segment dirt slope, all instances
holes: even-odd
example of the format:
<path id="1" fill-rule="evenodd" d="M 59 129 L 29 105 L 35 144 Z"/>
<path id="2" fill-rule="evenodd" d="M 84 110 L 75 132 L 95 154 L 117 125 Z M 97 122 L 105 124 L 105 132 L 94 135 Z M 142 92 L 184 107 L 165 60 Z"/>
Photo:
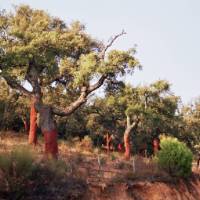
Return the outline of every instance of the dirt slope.
<path id="1" fill-rule="evenodd" d="M 85 195 L 85 199 L 92 200 L 148 200 L 200 200 L 200 177 L 198 174 L 194 174 L 192 178 L 189 182 L 181 180 L 180 180 L 175 183 L 160 182 L 156 181 L 155 182 L 147 181 L 137 181 L 128 183 L 124 183 L 111 185 L 105 188 L 101 187 L 89 187 L 89 189 L 86 196 Z"/>
<path id="2" fill-rule="evenodd" d="M 94 150 L 88 151 L 84 151 L 83 147 L 72 146 L 70 142 L 69 146 L 66 142 L 60 142 L 59 146 L 60 154 L 60 159 L 66 162 L 66 166 L 68 167 L 68 177 L 64 183 L 56 185 L 48 194 L 33 194 L 25 200 L 38 200 L 42 199 L 49 200 L 200 200 L 200 170 L 198 171 L 193 166 L 193 172 L 192 177 L 187 180 L 176 180 L 161 171 L 159 171 L 152 160 L 140 157 L 135 157 L 134 174 L 133 171 L 133 161 L 124 161 L 123 156 L 113 153 L 108 154 L 102 153 L 98 153 Z M 9 152 L 17 145 L 27 145 L 27 136 L 22 136 L 19 134 L 9 134 L 2 136 L 0 133 L 0 152 Z M 41 140 L 35 149 L 36 154 L 38 155 L 38 160 L 43 154 L 43 141 Z"/>

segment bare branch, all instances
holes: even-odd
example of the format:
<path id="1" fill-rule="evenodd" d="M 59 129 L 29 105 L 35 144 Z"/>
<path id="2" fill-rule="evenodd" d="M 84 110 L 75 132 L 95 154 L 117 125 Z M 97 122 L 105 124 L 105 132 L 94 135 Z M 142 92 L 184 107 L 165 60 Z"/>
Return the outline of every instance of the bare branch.
<path id="1" fill-rule="evenodd" d="M 88 87 L 84 86 L 81 89 L 81 93 L 78 99 L 70 104 L 67 108 L 63 109 L 58 108 L 54 107 L 53 108 L 53 113 L 60 116 L 65 116 L 69 115 L 75 111 L 77 109 L 83 104 L 87 101 L 87 96 L 92 92 L 100 87 L 104 82 L 104 81 L 107 77 L 107 75 L 102 75 L 100 79 L 93 85 Z"/>
<path id="2" fill-rule="evenodd" d="M 86 87 L 82 87 L 81 92 L 81 94 L 78 99 L 70 104 L 67 108 L 63 109 L 58 108 L 54 107 L 51 109 L 53 109 L 53 113 L 60 116 L 67 116 L 74 112 L 77 109 L 83 104 L 87 101 L 87 89 Z"/>
<path id="3" fill-rule="evenodd" d="M 116 35 L 112 38 L 111 39 L 111 40 L 105 47 L 102 51 L 100 55 L 100 58 L 103 59 L 104 59 L 106 51 L 107 51 L 107 49 L 111 47 L 115 41 L 116 39 L 125 34 L 127 33 L 123 30 L 122 31 L 122 32 Z"/>
<path id="4" fill-rule="evenodd" d="M 108 76 L 107 74 L 103 74 L 96 83 L 88 87 L 82 87 L 81 92 L 81 93 L 78 99 L 69 105 L 67 108 L 63 109 L 58 108 L 54 107 L 51 109 L 53 109 L 53 113 L 60 116 L 66 116 L 71 114 L 72 113 L 83 104 L 87 101 L 87 97 L 90 93 L 94 91 L 103 85 L 104 82 Z M 101 53 L 100 58 L 100 59 L 104 59 L 105 55 L 106 52 L 109 47 L 111 47 L 115 40 L 119 37 L 125 34 L 124 29 L 121 33 L 113 37 L 108 45 L 106 46 L 105 47 Z M 49 84 L 55 81 L 62 83 L 61 77 L 57 77 L 57 78 L 50 80 Z"/>

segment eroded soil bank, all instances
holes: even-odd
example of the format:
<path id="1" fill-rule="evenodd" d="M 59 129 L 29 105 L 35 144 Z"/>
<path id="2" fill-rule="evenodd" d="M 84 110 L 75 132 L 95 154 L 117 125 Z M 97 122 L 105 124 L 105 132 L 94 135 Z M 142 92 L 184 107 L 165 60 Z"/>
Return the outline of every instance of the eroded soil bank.
<path id="1" fill-rule="evenodd" d="M 187 181 L 180 180 L 174 181 L 147 181 L 135 181 L 127 183 L 119 183 L 115 184 L 105 187 L 94 187 L 96 186 L 89 187 L 86 195 L 83 199 L 98 200 L 153 200 L 200 200 L 200 174 L 193 174 L 191 179 Z"/>

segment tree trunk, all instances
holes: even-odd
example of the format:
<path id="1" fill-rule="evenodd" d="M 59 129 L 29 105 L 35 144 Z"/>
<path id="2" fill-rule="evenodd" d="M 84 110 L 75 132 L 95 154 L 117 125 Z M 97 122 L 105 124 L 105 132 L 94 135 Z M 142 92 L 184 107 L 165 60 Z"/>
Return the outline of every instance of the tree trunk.
<path id="1" fill-rule="evenodd" d="M 110 144 L 109 139 L 109 134 L 107 132 L 106 137 L 106 143 L 107 153 L 109 153 L 110 147 L 109 142 Z"/>
<path id="2" fill-rule="evenodd" d="M 21 119 L 23 120 L 24 127 L 24 131 L 27 135 L 29 131 L 29 127 L 28 122 L 26 118 L 23 118 L 25 119 Z"/>
<path id="3" fill-rule="evenodd" d="M 29 136 L 28 140 L 29 144 L 33 144 L 36 145 L 37 143 L 37 136 L 36 132 L 37 126 L 36 119 L 37 121 L 37 115 L 34 104 L 34 100 L 32 100 L 30 110 L 30 123 Z"/>
<path id="4" fill-rule="evenodd" d="M 107 153 L 109 153 L 111 149 L 111 146 L 112 136 L 107 133 L 106 138 L 106 143 Z"/>
<path id="5" fill-rule="evenodd" d="M 158 151 L 159 151 L 160 147 L 160 142 L 158 138 L 154 138 L 153 141 L 153 152 L 155 156 Z"/>
<path id="6" fill-rule="evenodd" d="M 125 153 L 125 157 L 128 161 L 130 158 L 130 134 L 132 130 L 135 130 L 136 131 L 138 125 L 140 121 L 141 120 L 137 117 L 136 121 L 135 121 L 131 123 L 131 120 L 129 115 L 127 115 L 127 124 L 126 129 L 124 135 L 124 139 Z"/>
<path id="7" fill-rule="evenodd" d="M 130 158 L 130 135 L 131 129 L 130 128 L 126 128 L 124 135 L 124 141 L 125 153 L 125 157 L 128 161 Z"/>

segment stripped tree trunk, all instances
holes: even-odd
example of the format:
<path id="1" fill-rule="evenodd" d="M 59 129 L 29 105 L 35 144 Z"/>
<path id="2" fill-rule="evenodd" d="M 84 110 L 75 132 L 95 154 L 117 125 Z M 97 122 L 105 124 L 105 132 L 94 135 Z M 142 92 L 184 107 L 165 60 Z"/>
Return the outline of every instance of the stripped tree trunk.
<path id="1" fill-rule="evenodd" d="M 129 160 L 130 158 L 131 153 L 130 140 L 130 135 L 132 130 L 136 130 L 139 122 L 140 122 L 140 119 L 139 118 L 135 119 L 137 120 L 131 123 L 130 117 L 127 114 L 127 125 L 126 129 L 124 133 L 124 139 L 125 155 L 124 153 L 125 159 Z"/>
<path id="2" fill-rule="evenodd" d="M 37 113 L 35 107 L 35 102 L 37 101 L 41 101 L 42 97 L 41 86 L 39 82 L 39 77 L 40 71 L 39 73 L 39 68 L 37 68 L 35 64 L 35 60 L 34 59 L 29 62 L 29 66 L 27 71 L 27 75 L 26 77 L 29 82 L 31 85 L 33 89 L 31 96 L 31 100 L 30 117 L 30 123 L 29 136 L 28 140 L 29 144 L 33 144 L 36 145 L 37 143 L 37 132 L 36 134 L 37 125 L 36 121 L 37 119 Z"/>
<path id="3" fill-rule="evenodd" d="M 37 136 L 36 132 L 37 126 L 36 119 L 37 121 L 37 115 L 34 104 L 34 100 L 32 100 L 30 110 L 30 124 L 29 135 L 28 140 L 29 144 L 33 144 L 36 145 L 37 143 Z"/>
<path id="4" fill-rule="evenodd" d="M 159 151 L 160 147 L 160 142 L 158 138 L 154 138 L 153 141 L 153 152 L 155 156 L 158 151 Z"/>
<path id="5" fill-rule="evenodd" d="M 130 135 L 131 129 L 127 127 L 124 134 L 124 141 L 125 153 L 125 157 L 127 160 L 130 159 Z"/>
<path id="6" fill-rule="evenodd" d="M 113 136 L 109 135 L 109 133 L 107 133 L 106 138 L 106 145 L 107 153 L 109 153 L 111 149 L 111 145 L 112 137 Z"/>
<path id="7" fill-rule="evenodd" d="M 110 147 L 109 142 L 110 144 L 109 138 L 109 134 L 107 132 L 106 137 L 106 145 L 107 153 L 109 153 L 110 149 Z"/>

